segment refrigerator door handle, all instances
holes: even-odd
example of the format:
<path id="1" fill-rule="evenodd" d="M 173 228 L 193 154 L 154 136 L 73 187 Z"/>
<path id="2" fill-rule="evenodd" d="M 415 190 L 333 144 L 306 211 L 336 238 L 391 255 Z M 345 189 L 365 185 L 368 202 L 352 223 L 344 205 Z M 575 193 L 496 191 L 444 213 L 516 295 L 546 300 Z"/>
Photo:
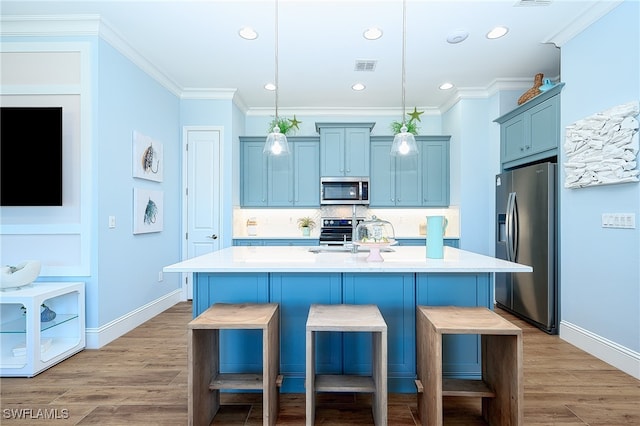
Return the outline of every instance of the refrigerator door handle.
<path id="1" fill-rule="evenodd" d="M 519 246 L 519 218 L 518 207 L 517 196 L 516 192 L 512 193 L 513 197 L 512 208 L 513 225 L 512 234 L 512 246 L 511 250 L 512 254 L 513 262 L 517 262 L 518 258 Z"/>
<path id="2" fill-rule="evenodd" d="M 506 256 L 508 261 L 514 261 L 514 248 L 513 233 L 514 217 L 513 217 L 515 193 L 511 192 L 508 196 L 507 202 L 506 213 Z"/>

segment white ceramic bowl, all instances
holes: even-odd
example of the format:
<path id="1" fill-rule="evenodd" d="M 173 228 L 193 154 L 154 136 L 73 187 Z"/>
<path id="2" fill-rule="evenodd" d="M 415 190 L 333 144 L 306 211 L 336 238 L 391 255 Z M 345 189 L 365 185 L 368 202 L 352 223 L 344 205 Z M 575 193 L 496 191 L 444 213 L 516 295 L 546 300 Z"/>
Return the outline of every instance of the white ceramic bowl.
<path id="1" fill-rule="evenodd" d="M 4 266 L 0 267 L 0 290 L 4 290 L 17 289 L 30 284 L 39 276 L 41 268 L 41 262 L 37 260 L 29 260 L 19 264 L 14 267 L 8 266 Z"/>

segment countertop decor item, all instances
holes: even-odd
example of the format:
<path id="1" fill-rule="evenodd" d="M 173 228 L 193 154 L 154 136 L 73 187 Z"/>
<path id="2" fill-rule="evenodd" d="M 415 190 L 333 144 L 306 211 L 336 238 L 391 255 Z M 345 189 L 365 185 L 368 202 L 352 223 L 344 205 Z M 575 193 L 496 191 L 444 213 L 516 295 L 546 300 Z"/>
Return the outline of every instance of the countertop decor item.
<path id="1" fill-rule="evenodd" d="M 372 215 L 372 219 L 361 222 L 356 228 L 356 237 L 354 240 L 354 245 L 365 247 L 370 250 L 369 255 L 366 259 L 369 262 L 383 262 L 384 260 L 380 254 L 380 250 L 397 243 L 395 239 L 395 232 L 392 224 L 385 220 L 381 220 Z"/>
<path id="2" fill-rule="evenodd" d="M 298 228 L 302 230 L 304 236 L 308 236 L 310 235 L 310 231 L 315 228 L 316 224 L 314 220 L 310 217 L 300 217 L 297 222 L 298 224 Z"/>
<path id="3" fill-rule="evenodd" d="M 257 234 L 257 225 L 258 225 L 257 221 L 255 217 L 252 217 L 247 220 L 246 224 L 247 230 L 247 234 L 250 236 L 256 236 Z"/>
<path id="4" fill-rule="evenodd" d="M 522 104 L 533 98 L 541 93 L 540 87 L 543 85 L 543 79 L 544 75 L 541 73 L 537 73 L 534 78 L 534 83 L 533 87 L 525 92 L 518 100 L 518 105 Z"/>
<path id="5" fill-rule="evenodd" d="M 41 269 L 41 262 L 36 260 L 27 260 L 15 266 L 8 265 L 0 267 L 0 290 L 4 291 L 17 289 L 30 284 L 38 277 Z"/>

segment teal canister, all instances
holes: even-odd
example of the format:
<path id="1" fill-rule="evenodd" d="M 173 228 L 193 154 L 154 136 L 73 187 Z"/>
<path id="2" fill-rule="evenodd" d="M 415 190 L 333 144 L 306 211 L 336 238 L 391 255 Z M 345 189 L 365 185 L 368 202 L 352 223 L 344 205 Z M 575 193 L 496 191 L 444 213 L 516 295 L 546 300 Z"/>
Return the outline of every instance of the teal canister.
<path id="1" fill-rule="evenodd" d="M 426 237 L 426 254 L 427 258 L 438 259 L 442 259 L 444 255 L 443 252 L 443 239 L 448 221 L 444 216 L 427 216 Z"/>

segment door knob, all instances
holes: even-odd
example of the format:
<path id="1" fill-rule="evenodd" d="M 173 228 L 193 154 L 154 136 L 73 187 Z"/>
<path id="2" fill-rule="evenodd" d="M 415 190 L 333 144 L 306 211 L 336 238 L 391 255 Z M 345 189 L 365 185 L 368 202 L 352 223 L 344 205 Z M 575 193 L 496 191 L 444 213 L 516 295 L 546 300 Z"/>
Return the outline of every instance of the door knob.
<path id="1" fill-rule="evenodd" d="M 214 240 L 218 238 L 219 237 L 215 234 L 210 235 L 212 236 L 208 236 L 208 238 L 214 239 Z"/>

